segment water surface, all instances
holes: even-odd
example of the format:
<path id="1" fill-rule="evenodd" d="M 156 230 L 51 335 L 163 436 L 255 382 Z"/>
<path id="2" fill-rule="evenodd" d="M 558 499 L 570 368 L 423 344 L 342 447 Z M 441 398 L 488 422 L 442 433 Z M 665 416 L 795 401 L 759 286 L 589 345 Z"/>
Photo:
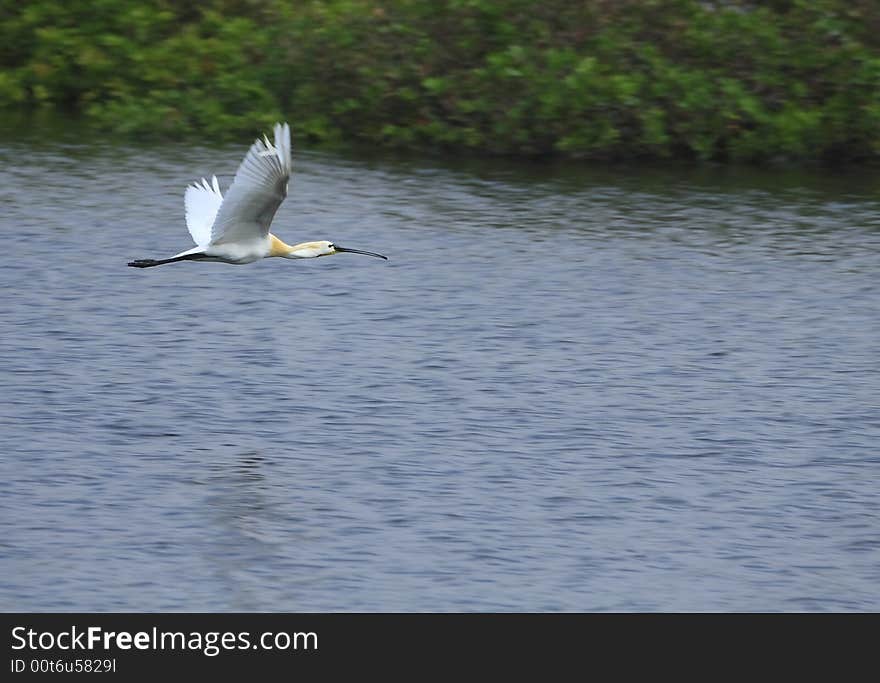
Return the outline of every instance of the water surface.
<path id="1" fill-rule="evenodd" d="M 300 262 L 272 259 L 242 267 L 189 262 L 141 271 L 124 266 L 129 259 L 170 255 L 191 246 L 183 221 L 182 190 L 194 177 L 217 172 L 225 189 L 247 144 L 216 147 L 128 146 L 105 140 L 46 142 L 0 142 L 0 227 L 3 237 L 0 318 L 0 608 L 5 610 L 210 611 L 879 610 L 880 606 L 880 291 L 880 175 L 864 173 L 648 168 L 341 157 L 295 150 L 295 176 L 272 230 L 288 243 L 320 238 L 389 255 L 389 262 L 351 254 Z"/>

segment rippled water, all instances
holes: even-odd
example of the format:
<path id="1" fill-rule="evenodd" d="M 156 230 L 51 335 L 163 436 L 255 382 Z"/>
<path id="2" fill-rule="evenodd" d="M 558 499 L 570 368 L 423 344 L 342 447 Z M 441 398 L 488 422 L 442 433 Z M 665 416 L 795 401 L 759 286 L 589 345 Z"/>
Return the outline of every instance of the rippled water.
<path id="1" fill-rule="evenodd" d="M 880 175 L 745 170 L 616 168 L 345 158 L 295 151 L 296 176 L 272 230 L 288 242 L 321 238 L 389 255 L 389 262 L 351 255 L 299 262 L 273 259 L 242 267 L 188 262 L 143 271 L 125 267 L 128 259 L 172 254 L 190 246 L 182 215 L 182 189 L 190 179 L 215 171 L 226 186 L 247 144 L 219 148 L 125 147 L 106 141 L 0 143 L 0 224 L 3 240 L 0 358 L 0 607 L 6 610 L 476 611 L 493 610 L 880 610 Z"/>

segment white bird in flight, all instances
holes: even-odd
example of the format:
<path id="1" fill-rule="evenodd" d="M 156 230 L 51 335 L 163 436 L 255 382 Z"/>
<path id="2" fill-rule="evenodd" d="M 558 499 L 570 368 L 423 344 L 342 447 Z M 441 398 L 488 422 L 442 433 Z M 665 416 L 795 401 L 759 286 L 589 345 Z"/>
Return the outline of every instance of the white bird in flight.
<path id="1" fill-rule="evenodd" d="M 238 169 L 225 197 L 221 194 L 216 176 L 212 177 L 211 183 L 204 179 L 187 187 L 185 194 L 185 213 L 187 228 L 197 246 L 165 259 L 144 259 L 128 262 L 128 266 L 146 268 L 185 260 L 210 261 L 243 264 L 269 257 L 279 257 L 293 259 L 318 257 L 343 252 L 359 253 L 388 260 L 382 254 L 342 247 L 330 241 L 306 242 L 290 246 L 268 231 L 277 210 L 287 194 L 292 165 L 289 125 L 285 123 L 274 126 L 274 145 L 265 137 L 254 142 Z"/>

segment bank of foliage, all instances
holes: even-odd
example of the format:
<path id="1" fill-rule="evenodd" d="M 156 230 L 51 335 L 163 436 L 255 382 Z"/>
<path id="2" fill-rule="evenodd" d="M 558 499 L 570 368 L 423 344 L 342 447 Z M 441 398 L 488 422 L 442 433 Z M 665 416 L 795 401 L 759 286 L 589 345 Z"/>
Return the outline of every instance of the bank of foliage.
<path id="1" fill-rule="evenodd" d="M 756 161 L 771 159 L 871 159 L 880 155 L 880 4 L 874 0 L 782 0 L 759 2 L 671 0 L 249 0 L 0 0 L 0 107 L 10 110 L 46 108 L 77 113 L 103 131 L 171 136 L 251 134 L 280 118 L 289 120 L 298 139 L 319 142 L 353 141 L 401 147 L 428 147 L 502 154 L 557 155 L 590 158 L 664 157 Z"/>

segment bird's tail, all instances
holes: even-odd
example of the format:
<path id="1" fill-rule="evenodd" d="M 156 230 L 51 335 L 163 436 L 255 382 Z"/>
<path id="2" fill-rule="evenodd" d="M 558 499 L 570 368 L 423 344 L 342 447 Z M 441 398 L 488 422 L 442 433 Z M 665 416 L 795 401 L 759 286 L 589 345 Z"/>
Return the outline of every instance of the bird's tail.
<path id="1" fill-rule="evenodd" d="M 131 261 L 127 265 L 131 267 L 142 268 L 147 268 L 185 260 L 198 260 L 206 258 L 205 253 L 191 253 L 187 254 L 183 254 L 165 259 L 161 259 L 157 260 L 153 259 L 142 259 Z"/>

